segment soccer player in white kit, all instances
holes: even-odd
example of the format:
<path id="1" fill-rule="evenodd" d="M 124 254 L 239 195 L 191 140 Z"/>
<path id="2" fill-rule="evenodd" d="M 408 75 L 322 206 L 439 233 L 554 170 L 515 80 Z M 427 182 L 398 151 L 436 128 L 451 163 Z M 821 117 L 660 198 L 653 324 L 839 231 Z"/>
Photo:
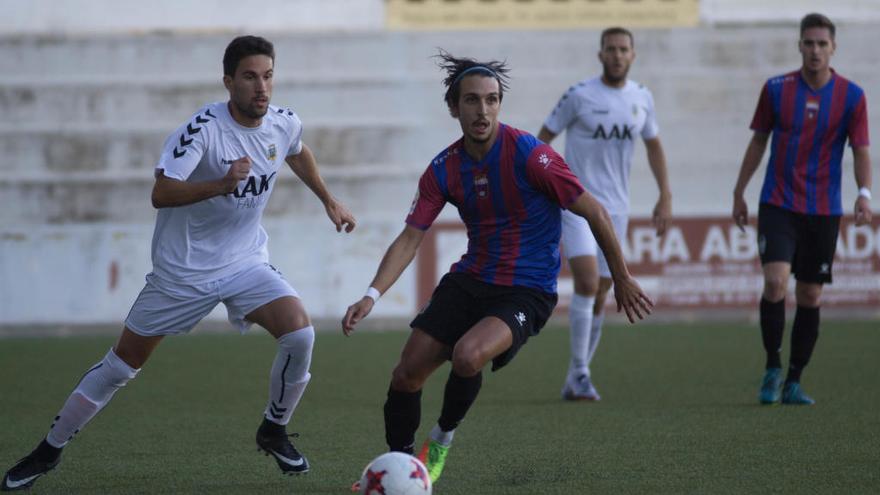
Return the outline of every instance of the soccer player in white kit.
<path id="1" fill-rule="evenodd" d="M 6 473 L 1 488 L 5 491 L 25 489 L 58 464 L 63 447 L 109 402 L 117 390 L 133 378 L 165 335 L 187 333 L 221 301 L 227 308 L 229 321 L 243 333 L 255 322 L 277 339 L 278 349 L 270 374 L 269 397 L 256 437 L 258 447 L 274 458 L 284 474 L 307 473 L 310 464 L 289 441 L 286 428 L 310 378 L 309 368 L 315 332 L 296 291 L 268 261 L 267 236 L 259 221 L 275 184 L 282 162 L 286 162 L 322 202 L 336 230 L 349 232 L 356 226 L 352 214 L 329 193 L 319 174 L 313 154 L 302 142 L 302 125 L 295 112 L 270 105 L 274 68 L 274 47 L 267 39 L 243 35 L 229 43 L 224 55 L 224 84 L 229 93 L 229 101 L 209 104 L 199 110 L 168 138 L 155 171 L 156 180 L 152 195 L 153 205 L 159 209 L 152 244 L 153 271 L 146 276 L 146 285 L 133 304 L 118 342 L 104 357 L 84 374 L 56 417 L 44 441 Z"/>
<path id="2" fill-rule="evenodd" d="M 601 76 L 581 81 L 567 90 L 542 126 L 538 138 L 549 144 L 559 133 L 566 132 L 565 159 L 587 190 L 597 198 L 611 216 L 617 236 L 623 242 L 627 230 L 629 207 L 629 178 L 635 137 L 640 136 L 645 142 L 649 164 L 660 190 L 660 196 L 653 211 L 653 223 L 659 235 L 663 235 L 671 215 L 671 195 L 667 175 L 666 160 L 658 134 L 652 94 L 646 87 L 626 78 L 635 55 L 632 33 L 624 28 L 613 27 L 602 31 L 598 56 L 604 68 Z M 600 340 L 606 295 L 613 284 L 608 264 L 585 220 L 567 211 L 563 211 L 561 242 L 573 275 L 574 293 L 569 307 L 571 359 L 561 396 L 567 400 L 600 400 L 600 396 L 592 382 L 589 366 Z"/>

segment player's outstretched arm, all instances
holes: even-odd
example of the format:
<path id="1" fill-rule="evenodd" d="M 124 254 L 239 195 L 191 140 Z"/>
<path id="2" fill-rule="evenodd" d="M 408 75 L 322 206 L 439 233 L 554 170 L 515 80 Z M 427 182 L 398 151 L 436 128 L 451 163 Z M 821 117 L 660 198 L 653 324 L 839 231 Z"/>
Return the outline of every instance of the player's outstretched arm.
<path id="1" fill-rule="evenodd" d="M 656 230 L 658 236 L 664 235 L 672 216 L 672 210 L 671 206 L 672 198 L 671 191 L 668 178 L 667 165 L 664 151 L 659 137 L 645 140 L 648 162 L 657 183 L 659 191 L 659 197 L 652 214 L 652 223 Z"/>
<path id="2" fill-rule="evenodd" d="M 859 194 L 856 200 L 854 210 L 855 221 L 856 225 L 860 225 L 869 224 L 872 219 L 872 212 L 870 206 L 870 192 L 872 185 L 871 162 L 868 147 L 853 148 L 855 179 L 859 190 L 867 189 L 868 195 Z"/>
<path id="3" fill-rule="evenodd" d="M 733 194 L 733 201 L 732 216 L 737 226 L 743 231 L 748 222 L 748 207 L 744 197 L 745 190 L 752 176 L 758 167 L 767 145 L 769 134 L 755 131 L 748 145 L 746 150 Z"/>
<path id="4" fill-rule="evenodd" d="M 567 208 L 572 212 L 586 219 L 594 235 L 608 262 L 614 284 L 614 289 L 618 312 L 623 308 L 631 324 L 649 314 L 654 303 L 644 292 L 634 278 L 629 273 L 620 246 L 613 229 L 611 220 L 605 209 L 590 193 L 585 191 Z"/>
<path id="5" fill-rule="evenodd" d="M 350 232 L 356 227 L 356 219 L 345 206 L 331 195 L 319 173 L 315 158 L 309 147 L 303 144 L 301 152 L 296 155 L 291 155 L 286 158 L 286 162 L 293 171 L 323 203 L 328 216 L 336 227 L 337 232 L 345 231 Z"/>
<path id="6" fill-rule="evenodd" d="M 232 162 L 225 176 L 219 180 L 198 182 L 189 182 L 166 177 L 163 170 L 158 172 L 151 197 L 152 203 L 155 208 L 161 208 L 183 206 L 233 191 L 238 183 L 248 177 L 252 163 L 248 157 L 243 157 Z"/>
<path id="7" fill-rule="evenodd" d="M 407 225 L 404 229 L 391 244 L 384 255 L 376 274 L 369 286 L 378 290 L 380 295 L 387 291 L 399 277 L 404 270 L 412 261 L 426 232 Z M 345 335 L 351 335 L 357 323 L 368 315 L 376 302 L 372 297 L 365 296 L 357 302 L 349 306 L 342 322 L 343 331 Z"/>

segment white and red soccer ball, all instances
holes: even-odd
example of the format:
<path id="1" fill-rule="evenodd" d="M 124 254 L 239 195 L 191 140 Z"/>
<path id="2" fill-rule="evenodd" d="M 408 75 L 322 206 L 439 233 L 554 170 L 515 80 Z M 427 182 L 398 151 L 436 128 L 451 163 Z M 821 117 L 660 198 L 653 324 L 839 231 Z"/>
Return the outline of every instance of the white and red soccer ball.
<path id="1" fill-rule="evenodd" d="M 361 495 L 429 495 L 433 492 L 429 475 L 423 463 L 413 456 L 399 452 L 389 452 L 376 457 L 365 469 L 359 483 Z"/>

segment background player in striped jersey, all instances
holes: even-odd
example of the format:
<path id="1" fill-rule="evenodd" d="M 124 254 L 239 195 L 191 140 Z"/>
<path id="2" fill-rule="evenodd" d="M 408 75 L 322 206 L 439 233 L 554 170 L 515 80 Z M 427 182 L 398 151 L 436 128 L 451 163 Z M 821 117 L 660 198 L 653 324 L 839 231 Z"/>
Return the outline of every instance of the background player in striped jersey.
<path id="1" fill-rule="evenodd" d="M 358 322 L 369 314 L 380 294 L 389 289 L 412 259 L 428 228 L 448 201 L 457 207 L 469 239 L 467 251 L 438 284 L 429 303 L 411 323 L 412 331 L 393 373 L 384 409 L 387 443 L 392 451 L 414 452 L 414 436 L 420 421 L 420 396 L 424 382 L 444 361 L 452 361 L 439 420 L 419 453 L 434 481 L 440 476 L 455 429 L 473 403 L 481 387 L 483 367 L 491 361 L 493 371 L 507 364 L 529 337 L 538 333 L 556 304 L 556 279 L 560 268 L 559 245 L 562 207 L 588 219 L 600 245 L 606 252 L 614 279 L 618 309 L 623 308 L 631 321 L 648 314 L 652 303 L 628 272 L 607 213 L 591 194 L 587 193 L 557 153 L 531 135 L 498 122 L 507 76 L 505 63 L 456 58 L 441 51 L 440 65 L 447 72 L 445 101 L 452 116 L 458 119 L 464 136 L 436 156 L 422 176 L 405 227 L 386 252 L 365 297 L 349 307 L 341 325 L 348 335 Z"/>
<path id="2" fill-rule="evenodd" d="M 743 196 L 746 186 L 759 164 L 772 132 L 771 150 L 758 210 L 758 242 L 764 277 L 763 294 L 760 305 L 760 324 L 767 361 L 759 397 L 760 403 L 771 404 L 779 400 L 788 404 L 813 404 L 814 400 L 805 394 L 800 386 L 801 373 L 809 361 L 818 337 L 820 300 L 823 284 L 832 282 L 832 266 L 843 208 L 841 202 L 841 163 L 846 140 L 853 149 L 855 176 L 859 192 L 854 208 L 856 225 L 871 222 L 870 196 L 871 176 L 866 101 L 863 90 L 830 68 L 830 59 L 835 50 L 835 26 L 827 17 L 812 12 L 801 20 L 799 47 L 803 63 L 799 70 L 769 79 L 763 87 L 751 126 L 754 133 L 746 150 L 733 196 L 733 219 L 742 228 L 748 221 L 748 208 Z M 792 328 L 790 366 L 783 386 L 780 353 L 785 322 L 785 297 L 790 273 L 795 275 L 797 308 Z"/>
<path id="3" fill-rule="evenodd" d="M 601 32 L 599 58 L 603 68 L 603 75 L 581 81 L 570 88 L 561 98 L 542 126 L 537 138 L 549 144 L 559 133 L 566 132 L 565 159 L 585 187 L 610 214 L 617 236 L 622 239 L 627 231 L 629 208 L 629 180 L 635 138 L 640 137 L 644 140 L 649 164 L 660 191 L 652 219 L 658 235 L 663 235 L 671 215 L 671 198 L 665 158 L 656 121 L 652 93 L 645 87 L 627 78 L 629 69 L 635 58 L 633 34 L 624 28 L 612 27 Z M 611 272 L 604 253 L 597 249 L 597 243 L 584 219 L 570 212 L 562 212 L 562 247 L 571 268 L 574 290 L 569 309 L 571 358 L 561 396 L 567 400 L 599 400 L 600 396 L 593 383 L 589 366 L 600 340 L 607 294 L 612 284 Z"/>
<path id="4" fill-rule="evenodd" d="M 110 401 L 117 390 L 135 377 L 164 336 L 188 332 L 220 302 L 226 305 L 230 322 L 243 332 L 256 322 L 277 339 L 278 349 L 270 374 L 269 399 L 256 437 L 258 446 L 274 458 L 284 473 L 308 472 L 310 466 L 289 441 L 285 429 L 309 381 L 314 331 L 297 293 L 277 270 L 268 264 L 267 236 L 259 221 L 276 181 L 276 174 L 285 162 L 321 200 L 336 230 L 349 232 L 356 226 L 352 214 L 328 192 L 318 172 L 314 157 L 302 141 L 302 123 L 293 111 L 271 106 L 275 56 L 273 44 L 260 37 L 245 36 L 234 39 L 227 47 L 223 58 L 224 80 L 230 100 L 206 105 L 168 138 L 156 169 L 152 201 L 158 212 L 152 247 L 153 271 L 147 275 L 147 283 L 131 309 L 118 342 L 99 363 L 87 371 L 64 404 L 48 434 L 36 449 L 8 471 L 3 481 L 2 490 L 24 489 L 59 463 L 62 448 Z"/>

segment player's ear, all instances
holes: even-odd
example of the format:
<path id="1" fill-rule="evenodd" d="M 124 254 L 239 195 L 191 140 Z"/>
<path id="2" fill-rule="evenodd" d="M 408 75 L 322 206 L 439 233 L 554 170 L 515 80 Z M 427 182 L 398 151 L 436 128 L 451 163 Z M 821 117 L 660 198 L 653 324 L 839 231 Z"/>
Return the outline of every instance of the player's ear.
<path id="1" fill-rule="evenodd" d="M 459 109 L 458 105 L 451 105 L 447 108 L 449 108 L 449 112 L 452 117 L 458 119 L 460 115 Z"/>
<path id="2" fill-rule="evenodd" d="M 231 91 L 232 87 L 232 77 L 228 75 L 224 75 L 222 80 L 224 85 L 227 90 Z"/>

